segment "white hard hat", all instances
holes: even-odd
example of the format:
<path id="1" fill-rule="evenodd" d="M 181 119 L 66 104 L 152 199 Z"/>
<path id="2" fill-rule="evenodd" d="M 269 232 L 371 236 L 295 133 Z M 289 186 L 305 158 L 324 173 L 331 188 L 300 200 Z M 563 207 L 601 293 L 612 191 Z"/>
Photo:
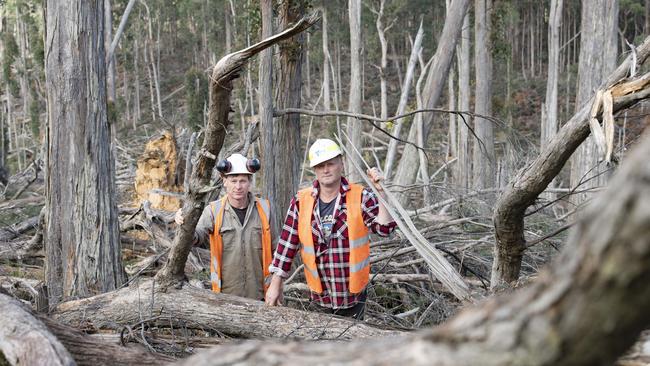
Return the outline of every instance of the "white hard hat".
<path id="1" fill-rule="evenodd" d="M 309 150 L 309 155 L 310 167 L 313 167 L 325 161 L 329 160 L 342 154 L 340 147 L 333 141 L 329 139 L 317 139 L 312 145 Z"/>
<path id="2" fill-rule="evenodd" d="M 230 156 L 225 160 L 222 160 L 217 163 L 217 170 L 226 175 L 249 174 L 249 175 L 254 173 L 260 169 L 260 164 L 259 160 L 255 158 L 249 159 L 240 154 L 234 154 Z"/>

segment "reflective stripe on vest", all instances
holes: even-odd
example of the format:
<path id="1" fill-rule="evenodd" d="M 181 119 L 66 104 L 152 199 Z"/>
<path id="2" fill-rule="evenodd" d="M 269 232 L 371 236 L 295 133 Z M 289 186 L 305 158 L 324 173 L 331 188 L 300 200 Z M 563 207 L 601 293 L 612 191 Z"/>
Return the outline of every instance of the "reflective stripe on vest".
<path id="1" fill-rule="evenodd" d="M 368 231 L 363 219 L 361 206 L 363 187 L 357 184 L 351 184 L 350 189 L 346 194 L 348 238 L 350 246 L 349 265 L 350 270 L 349 289 L 350 293 L 360 293 L 368 283 L 370 267 L 369 262 L 370 245 Z M 299 239 L 302 245 L 301 254 L 305 270 L 305 276 L 310 290 L 316 293 L 322 293 L 323 291 L 317 267 L 312 231 L 312 216 L 315 200 L 312 196 L 312 188 L 307 188 L 298 192 L 299 209 L 298 222 L 298 229 Z"/>
<path id="2" fill-rule="evenodd" d="M 211 283 L 213 292 L 221 292 L 222 284 L 222 277 L 221 268 L 223 248 L 223 241 L 220 232 L 223 222 L 223 216 L 225 211 L 226 197 L 220 200 L 210 203 L 212 212 L 215 219 L 215 223 L 213 228 L 213 232 L 210 236 L 210 253 L 211 257 L 210 274 Z M 270 274 L 268 268 L 271 263 L 273 254 L 271 248 L 271 233 L 269 220 L 270 214 L 270 204 L 268 200 L 260 199 L 255 198 L 255 204 L 262 223 L 262 262 L 264 278 L 268 278 Z M 265 293 L 268 286 L 264 282 L 264 287 Z"/>

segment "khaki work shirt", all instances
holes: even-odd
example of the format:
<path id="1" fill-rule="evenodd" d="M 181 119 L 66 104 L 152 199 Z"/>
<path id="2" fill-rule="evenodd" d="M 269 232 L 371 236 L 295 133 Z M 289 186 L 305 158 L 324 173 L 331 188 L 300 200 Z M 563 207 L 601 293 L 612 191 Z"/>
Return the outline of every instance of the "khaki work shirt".
<path id="1" fill-rule="evenodd" d="M 262 264 L 262 226 L 261 219 L 256 206 L 254 197 L 249 193 L 249 204 L 243 226 L 234 210 L 227 200 L 221 229 L 223 248 L 221 269 L 222 285 L 221 289 L 223 293 L 259 300 L 264 299 L 264 288 L 263 284 L 264 278 Z M 196 228 L 197 239 L 203 245 L 209 246 L 209 237 L 213 232 L 215 221 L 215 217 L 210 205 L 207 205 L 200 218 Z"/>

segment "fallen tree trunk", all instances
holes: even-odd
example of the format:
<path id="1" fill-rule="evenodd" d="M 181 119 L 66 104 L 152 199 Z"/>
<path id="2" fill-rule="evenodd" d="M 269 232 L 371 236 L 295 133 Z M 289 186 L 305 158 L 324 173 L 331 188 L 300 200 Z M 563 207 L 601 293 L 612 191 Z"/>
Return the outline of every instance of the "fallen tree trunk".
<path id="1" fill-rule="evenodd" d="M 12 240 L 25 233 L 30 230 L 34 229 L 38 225 L 39 221 L 39 216 L 34 216 L 23 221 L 12 225 L 8 227 L 0 229 L 0 243 L 3 242 Z"/>
<path id="2" fill-rule="evenodd" d="M 557 175 L 573 153 L 590 134 L 589 115 L 592 103 L 588 103 L 568 121 L 545 147 L 537 158 L 517 177 L 509 183 L 497 202 L 493 217 L 496 240 L 492 270 L 491 288 L 509 286 L 518 279 L 523 255 L 526 248 L 524 233 L 524 217 L 526 209 L 532 205 Z M 631 67 L 636 59 L 638 69 L 650 55 L 650 36 L 635 50 L 638 58 L 628 57 L 614 72 L 604 84 L 608 89 L 616 83 L 635 84 L 635 81 L 624 80 Z M 612 91 L 619 90 L 614 99 L 614 113 L 630 107 L 640 101 L 650 97 L 650 86 L 645 82 L 641 89 L 629 90 L 615 86 Z M 648 78 L 648 74 L 636 80 L 638 82 Z"/>
<path id="3" fill-rule="evenodd" d="M 150 352 L 138 345 L 129 345 L 128 347 L 105 341 L 81 332 L 75 328 L 69 327 L 47 318 L 41 317 L 40 319 L 66 348 L 72 356 L 78 365 L 98 366 L 103 365 L 158 365 L 169 362 L 174 361 L 174 358 L 160 354 Z"/>
<path id="4" fill-rule="evenodd" d="M 286 338 L 309 339 L 347 339 L 394 335 L 399 332 L 373 327 L 365 323 L 320 313 L 310 313 L 283 307 L 268 307 L 262 302 L 224 294 L 218 294 L 188 286 L 165 290 L 150 280 L 142 280 L 126 288 L 84 299 L 59 304 L 51 314 L 54 319 L 74 327 L 88 329 L 109 329 L 118 330 L 146 319 L 160 327 L 174 327 L 216 331 L 236 338 Z"/>
<path id="5" fill-rule="evenodd" d="M 0 293 L 0 313 L 3 319 L 0 325 L 0 364 L 6 364 L 15 365 L 19 364 L 32 365 L 74 365 L 75 361 L 67 350 L 42 322 L 32 316 L 30 312 L 22 304 L 6 295 Z"/>
<path id="6" fill-rule="evenodd" d="M 6 295 L 0 294 L 0 311 L 3 317 L 3 321 L 0 325 L 0 364 L 23 365 L 87 365 L 91 366 L 108 365 L 157 365 L 175 360 L 170 357 L 158 354 L 153 354 L 136 345 L 126 347 L 99 339 L 45 317 L 36 316 L 22 304 Z"/>
<path id="7" fill-rule="evenodd" d="M 38 252 L 43 246 L 43 233 L 44 219 L 45 217 L 43 209 L 40 215 L 34 218 L 32 218 L 14 227 L 20 234 L 25 233 L 32 228 L 36 228 L 36 232 L 30 240 L 15 240 L 7 242 L 0 241 L 0 259 L 9 260 L 20 260 L 26 257 L 35 257 L 42 256 Z"/>
<path id="8" fill-rule="evenodd" d="M 650 160 L 650 136 L 628 158 L 605 192 L 588 208 L 585 219 L 578 223 L 562 253 L 548 270 L 543 272 L 531 285 L 513 293 L 491 298 L 476 307 L 467 309 L 443 326 L 404 336 L 369 341 L 335 342 L 264 342 L 254 341 L 214 348 L 183 361 L 181 365 L 264 364 L 302 365 L 307 364 L 338 364 L 481 365 L 609 365 L 633 344 L 642 330 L 650 325 L 650 239 Z"/>

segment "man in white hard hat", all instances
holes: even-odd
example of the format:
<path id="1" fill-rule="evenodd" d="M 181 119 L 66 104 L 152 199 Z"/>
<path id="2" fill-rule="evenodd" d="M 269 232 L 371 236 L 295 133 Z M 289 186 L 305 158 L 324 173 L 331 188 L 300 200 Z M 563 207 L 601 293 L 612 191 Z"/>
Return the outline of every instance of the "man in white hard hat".
<path id="1" fill-rule="evenodd" d="M 224 197 L 207 205 L 203 211 L 195 230 L 195 243 L 206 245 L 209 241 L 211 261 L 210 266 L 212 290 L 244 297 L 260 300 L 264 298 L 265 285 L 270 278 L 268 270 L 272 257 L 272 239 L 270 225 L 270 205 L 268 200 L 254 197 L 250 192 L 252 176 L 260 167 L 259 159 L 248 159 L 240 154 L 234 154 L 216 164 L 222 176 L 226 193 Z M 176 213 L 175 220 L 177 224 L 183 224 L 180 210 Z"/>
<path id="2" fill-rule="evenodd" d="M 305 270 L 305 277 L 311 293 L 311 300 L 316 310 L 359 319 L 363 317 L 370 268 L 369 261 L 369 230 L 381 236 L 388 236 L 397 225 L 372 191 L 357 184 L 350 184 L 343 175 L 343 162 L 341 149 L 333 140 L 319 139 L 313 143 L 309 151 L 310 166 L 315 170 L 316 178 L 311 187 L 299 191 L 292 200 L 283 226 L 270 270 L 273 275 L 265 300 L 269 306 L 281 305 L 283 281 L 288 276 L 294 256 L 300 250 Z M 383 192 L 379 183 L 383 178 L 375 167 L 366 172 L 379 192 Z"/>

